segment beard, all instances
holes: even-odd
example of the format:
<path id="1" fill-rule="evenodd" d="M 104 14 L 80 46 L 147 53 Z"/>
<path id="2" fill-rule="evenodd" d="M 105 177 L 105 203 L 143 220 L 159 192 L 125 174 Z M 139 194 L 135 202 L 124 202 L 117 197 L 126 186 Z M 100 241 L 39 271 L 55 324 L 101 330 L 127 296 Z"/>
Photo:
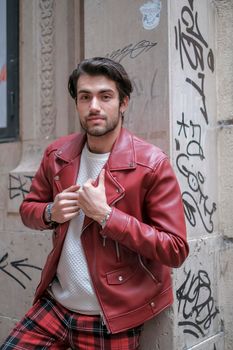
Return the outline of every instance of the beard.
<path id="1" fill-rule="evenodd" d="M 88 135 L 98 137 L 103 136 L 115 130 L 119 124 L 122 118 L 120 111 L 115 117 L 110 120 L 105 116 L 103 115 L 99 115 L 100 119 L 102 119 L 101 123 L 97 123 L 93 125 L 89 125 L 88 121 L 88 118 L 92 118 L 92 114 L 91 114 L 82 121 L 80 119 L 80 123 L 81 127 Z"/>

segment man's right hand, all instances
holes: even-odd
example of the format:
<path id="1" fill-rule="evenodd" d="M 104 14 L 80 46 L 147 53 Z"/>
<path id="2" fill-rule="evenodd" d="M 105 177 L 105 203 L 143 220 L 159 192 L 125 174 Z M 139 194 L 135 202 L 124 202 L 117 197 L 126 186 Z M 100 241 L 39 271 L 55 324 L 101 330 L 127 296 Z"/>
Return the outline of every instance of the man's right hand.
<path id="1" fill-rule="evenodd" d="M 57 223 L 63 223 L 70 220 L 76 216 L 77 216 L 80 209 L 78 206 L 78 201 L 77 203 L 78 196 L 77 192 L 81 186 L 77 185 L 72 185 L 72 186 L 66 189 L 62 192 L 56 195 L 51 210 L 51 220 Z"/>

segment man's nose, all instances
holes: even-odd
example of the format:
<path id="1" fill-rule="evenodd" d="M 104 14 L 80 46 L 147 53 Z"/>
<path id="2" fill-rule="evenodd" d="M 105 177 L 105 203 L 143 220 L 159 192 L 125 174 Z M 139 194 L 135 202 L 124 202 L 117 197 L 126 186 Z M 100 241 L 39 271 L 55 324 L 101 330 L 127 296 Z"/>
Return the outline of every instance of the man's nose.
<path id="1" fill-rule="evenodd" d="M 97 97 L 93 97 L 91 100 L 90 105 L 90 109 L 93 110 L 100 110 L 100 106 L 99 101 Z"/>

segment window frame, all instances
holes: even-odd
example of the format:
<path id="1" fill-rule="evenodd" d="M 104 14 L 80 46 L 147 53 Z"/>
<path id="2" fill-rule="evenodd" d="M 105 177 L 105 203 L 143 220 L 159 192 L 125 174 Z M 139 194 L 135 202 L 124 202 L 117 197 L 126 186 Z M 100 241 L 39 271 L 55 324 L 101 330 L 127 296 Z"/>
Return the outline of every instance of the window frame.
<path id="1" fill-rule="evenodd" d="M 7 84 L 7 123 L 6 127 L 0 127 L 0 143 L 16 141 L 19 137 L 19 0 L 6 0 L 6 35 L 7 55 L 6 60 Z"/>

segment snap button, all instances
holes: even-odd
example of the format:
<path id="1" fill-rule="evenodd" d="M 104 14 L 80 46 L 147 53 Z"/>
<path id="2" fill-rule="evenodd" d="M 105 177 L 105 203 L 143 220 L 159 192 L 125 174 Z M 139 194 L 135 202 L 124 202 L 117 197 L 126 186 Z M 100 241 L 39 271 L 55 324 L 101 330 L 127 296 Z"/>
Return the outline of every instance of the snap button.
<path id="1" fill-rule="evenodd" d="M 120 189 L 118 187 L 116 190 L 117 193 L 120 193 Z"/>
<path id="2" fill-rule="evenodd" d="M 156 305 L 154 304 L 156 303 L 152 302 L 150 303 L 151 307 L 154 307 Z"/>
<path id="3" fill-rule="evenodd" d="M 58 175 L 54 177 L 54 180 L 57 180 L 55 181 L 59 180 L 59 176 Z"/>
<path id="4" fill-rule="evenodd" d="M 123 281 L 123 276 L 120 275 L 118 278 L 118 279 L 120 282 Z"/>
<path id="5" fill-rule="evenodd" d="M 60 150 L 56 153 L 59 155 L 63 154 L 62 153 L 62 151 Z"/>

